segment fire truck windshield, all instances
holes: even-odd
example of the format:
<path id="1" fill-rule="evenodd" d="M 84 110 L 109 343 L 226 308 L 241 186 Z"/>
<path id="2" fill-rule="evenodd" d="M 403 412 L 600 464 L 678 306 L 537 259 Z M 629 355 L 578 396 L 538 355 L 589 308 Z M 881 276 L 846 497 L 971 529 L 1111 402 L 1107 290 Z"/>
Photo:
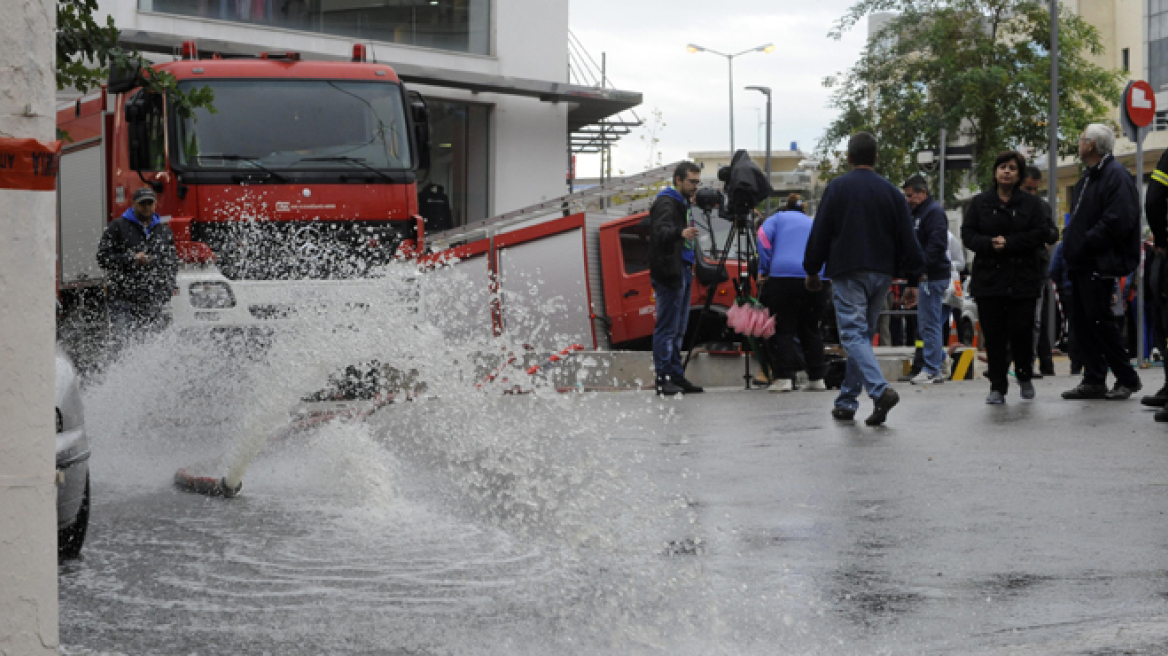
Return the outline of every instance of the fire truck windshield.
<path id="1" fill-rule="evenodd" d="M 176 118 L 177 166 L 186 169 L 215 169 L 316 170 L 351 169 L 353 160 L 377 170 L 405 170 L 413 166 L 402 88 L 394 84 L 345 80 L 234 79 L 184 82 L 179 85 L 185 90 L 206 85 L 213 89 L 215 113 L 199 108 L 190 118 Z"/>

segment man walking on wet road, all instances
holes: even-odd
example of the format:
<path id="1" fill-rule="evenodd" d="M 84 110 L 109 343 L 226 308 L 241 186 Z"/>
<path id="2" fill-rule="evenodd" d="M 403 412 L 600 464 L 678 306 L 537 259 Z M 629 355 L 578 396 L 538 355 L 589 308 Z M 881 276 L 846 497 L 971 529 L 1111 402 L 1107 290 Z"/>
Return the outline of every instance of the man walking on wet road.
<path id="1" fill-rule="evenodd" d="M 1115 138 L 1110 128 L 1100 124 L 1090 124 L 1083 132 L 1078 145 L 1080 159 L 1086 168 L 1072 195 L 1074 202 L 1071 219 L 1064 231 L 1062 255 L 1074 290 L 1070 311 L 1071 327 L 1078 356 L 1084 367 L 1084 376 L 1080 385 L 1063 393 L 1064 399 L 1127 399 L 1142 387 L 1140 379 L 1132 365 L 1112 311 L 1112 296 L 1118 279 L 1131 274 L 1140 262 L 1139 196 L 1131 176 L 1112 154 Z M 1105 384 L 1109 367 L 1118 380 L 1109 392 Z"/>
<path id="2" fill-rule="evenodd" d="M 866 389 L 874 404 L 873 413 L 865 420 L 868 425 L 882 424 L 900 397 L 887 383 L 872 348 L 882 304 L 894 275 L 903 274 L 917 280 L 924 269 L 924 256 L 915 236 L 911 213 L 903 193 L 872 169 L 877 162 L 877 141 L 869 132 L 858 132 L 849 139 L 847 157 L 853 170 L 829 183 L 820 204 L 804 254 L 805 285 L 814 292 L 823 286 L 818 274 L 826 266 L 825 274 L 833 280 L 832 294 L 841 342 L 848 354 L 845 378 L 831 414 L 838 420 L 852 420 L 859 405 L 858 395 Z"/>

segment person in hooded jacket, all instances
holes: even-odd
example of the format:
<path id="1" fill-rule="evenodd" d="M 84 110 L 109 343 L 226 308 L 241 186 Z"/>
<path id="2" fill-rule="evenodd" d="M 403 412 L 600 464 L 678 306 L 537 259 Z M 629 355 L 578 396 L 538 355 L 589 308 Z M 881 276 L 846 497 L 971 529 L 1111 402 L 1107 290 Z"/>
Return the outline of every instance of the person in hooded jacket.
<path id="1" fill-rule="evenodd" d="M 700 168 L 692 162 L 682 161 L 673 173 L 673 185 L 662 190 L 654 200 L 647 219 L 650 230 L 649 264 L 651 281 L 656 303 L 656 315 L 653 339 L 653 357 L 656 374 L 656 389 L 658 394 L 699 393 L 705 390 L 685 379 L 680 355 L 688 321 L 696 243 L 700 231 L 692 223 L 690 201 L 700 183 Z"/>
<path id="2" fill-rule="evenodd" d="M 814 291 L 806 289 L 802 263 L 808 237 L 814 220 L 804 212 L 799 194 L 790 194 L 784 209 L 767 218 L 757 231 L 757 246 L 759 257 L 760 302 L 766 306 L 775 320 L 775 334 L 767 343 L 775 373 L 775 380 L 770 389 L 773 393 L 793 391 L 795 374 L 802 368 L 808 373 L 808 391 L 823 391 L 827 389 L 824 379 L 828 368 L 822 334 L 822 321 L 827 301 L 830 296 L 830 279 L 821 274 L 825 285 Z"/>
<path id="3" fill-rule="evenodd" d="M 1142 387 L 1139 376 L 1131 363 L 1112 310 L 1112 298 L 1119 279 L 1132 273 L 1140 263 L 1140 238 L 1139 197 L 1132 176 L 1112 155 L 1115 139 L 1111 129 L 1101 124 L 1090 124 L 1079 139 L 1079 156 L 1086 169 L 1073 191 L 1071 220 L 1064 231 L 1062 256 L 1074 290 L 1070 312 L 1075 344 L 1084 367 L 1084 376 L 1080 385 L 1063 393 L 1064 399 L 1127 399 Z M 1105 384 L 1109 367 L 1117 379 L 1115 385 L 1109 392 Z"/>
<path id="4" fill-rule="evenodd" d="M 144 187 L 134 191 L 132 206 L 120 217 L 108 225 L 99 242 L 97 261 L 107 275 L 107 306 L 115 345 L 124 345 L 132 336 L 144 332 L 156 332 L 165 326 L 163 310 L 173 295 L 178 265 L 173 233 L 155 212 L 156 196 L 152 189 Z"/>
<path id="5" fill-rule="evenodd" d="M 1047 242 L 1053 241 L 1045 211 L 1039 198 L 1021 190 L 1020 183 L 1026 167 L 1025 157 L 1015 151 L 1007 151 L 998 155 L 993 164 L 994 184 L 992 188 L 975 196 L 966 211 L 961 231 L 965 247 L 974 253 L 970 290 L 977 303 L 980 323 L 985 339 L 991 389 L 985 403 L 995 405 L 1004 403 L 1009 386 L 1008 369 L 1012 357 L 1022 399 L 1031 399 L 1035 397 L 1032 375 L 1034 361 L 1033 326 L 1036 306 L 1046 272 L 1042 256 Z"/>

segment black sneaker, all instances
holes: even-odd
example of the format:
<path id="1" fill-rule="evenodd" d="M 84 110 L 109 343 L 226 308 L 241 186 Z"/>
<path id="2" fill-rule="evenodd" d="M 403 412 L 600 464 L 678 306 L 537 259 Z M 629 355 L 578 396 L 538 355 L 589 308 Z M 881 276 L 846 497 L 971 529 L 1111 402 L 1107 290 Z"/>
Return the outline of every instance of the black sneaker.
<path id="1" fill-rule="evenodd" d="M 884 423 L 888 413 L 899 401 L 899 394 L 894 389 L 889 386 L 875 402 L 873 412 L 865 421 L 866 425 L 873 426 Z"/>
<path id="2" fill-rule="evenodd" d="M 1168 403 L 1168 384 L 1164 384 L 1166 385 L 1154 394 L 1145 396 L 1141 400 L 1141 404 L 1152 407 L 1165 407 Z"/>
<path id="3" fill-rule="evenodd" d="M 1072 389 L 1064 392 L 1061 395 L 1063 399 L 1073 400 L 1096 399 L 1102 399 L 1106 397 L 1108 391 L 1105 385 L 1087 384 L 1083 383 Z"/>
<path id="4" fill-rule="evenodd" d="M 1031 373 L 1031 378 L 1034 379 L 1043 379 L 1045 374 L 1038 370 L 1036 370 Z"/>
<path id="5" fill-rule="evenodd" d="M 673 382 L 669 376 L 658 377 L 656 384 L 656 391 L 657 395 L 672 396 L 680 393 L 684 393 L 684 389 Z"/>
<path id="6" fill-rule="evenodd" d="M 1105 398 L 1109 400 L 1126 400 L 1141 389 L 1142 385 L 1138 382 L 1131 386 L 1126 385 L 1116 382 L 1112 389 L 1105 394 Z"/>
<path id="7" fill-rule="evenodd" d="M 673 379 L 674 384 L 682 389 L 683 392 L 687 394 L 696 394 L 704 392 L 704 388 L 689 381 L 683 376 L 674 377 Z"/>
<path id="8" fill-rule="evenodd" d="M 1162 423 L 1168 423 L 1168 409 L 1161 409 L 1154 414 L 1154 421 Z"/>
<path id="9" fill-rule="evenodd" d="M 855 411 L 841 406 L 834 406 L 831 412 L 832 417 L 837 420 L 844 421 L 854 421 Z"/>
<path id="10" fill-rule="evenodd" d="M 1040 364 L 1039 372 L 1044 376 L 1056 376 L 1054 367 L 1053 362 L 1048 361 Z"/>

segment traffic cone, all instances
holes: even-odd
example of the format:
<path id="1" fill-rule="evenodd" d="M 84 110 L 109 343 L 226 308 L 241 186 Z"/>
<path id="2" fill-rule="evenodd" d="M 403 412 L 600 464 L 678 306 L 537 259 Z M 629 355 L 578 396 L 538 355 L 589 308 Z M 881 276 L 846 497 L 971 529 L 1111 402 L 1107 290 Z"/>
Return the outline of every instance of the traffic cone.
<path id="1" fill-rule="evenodd" d="M 951 353 L 953 347 L 960 343 L 957 325 L 954 317 L 950 314 L 950 333 L 947 346 Z"/>

